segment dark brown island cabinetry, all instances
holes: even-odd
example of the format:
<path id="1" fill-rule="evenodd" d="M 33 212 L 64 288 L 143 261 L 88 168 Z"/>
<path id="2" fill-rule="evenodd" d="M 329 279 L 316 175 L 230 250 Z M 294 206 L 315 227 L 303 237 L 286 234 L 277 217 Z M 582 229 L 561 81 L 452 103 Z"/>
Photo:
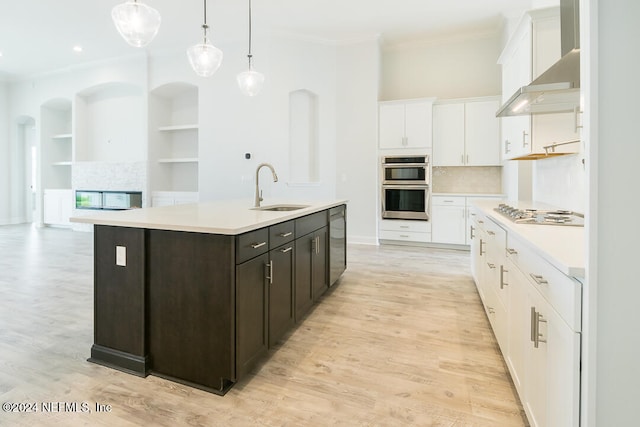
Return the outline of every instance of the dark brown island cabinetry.
<path id="1" fill-rule="evenodd" d="M 222 395 L 235 383 L 244 377 L 264 356 L 308 311 L 329 286 L 329 209 L 236 235 L 217 234 L 104 225 L 94 225 L 95 257 L 94 264 L 95 278 L 94 341 L 90 361 L 141 376 L 151 374 Z M 346 255 L 346 250 L 337 252 L 341 257 Z"/>

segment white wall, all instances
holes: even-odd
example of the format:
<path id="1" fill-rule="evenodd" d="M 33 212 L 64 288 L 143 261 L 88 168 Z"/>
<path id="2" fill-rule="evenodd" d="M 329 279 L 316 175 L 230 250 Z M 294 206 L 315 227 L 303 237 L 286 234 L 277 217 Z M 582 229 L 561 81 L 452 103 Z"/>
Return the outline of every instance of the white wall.
<path id="1" fill-rule="evenodd" d="M 377 218 L 380 211 L 377 192 L 378 186 L 377 169 L 378 165 L 377 152 L 377 109 L 380 61 L 380 51 L 376 39 L 355 44 L 338 46 L 337 53 L 337 91 L 336 114 L 337 121 L 336 190 L 337 197 L 348 199 L 348 237 L 351 242 L 377 244 Z"/>
<path id="2" fill-rule="evenodd" d="M 501 52 L 502 38 L 500 31 L 488 34 L 473 34 L 453 39 L 442 39 L 385 48 L 382 55 L 382 75 L 380 100 L 387 100 L 426 97 L 437 97 L 441 99 L 475 97 L 501 94 L 501 72 L 496 60 Z"/>
<path id="3" fill-rule="evenodd" d="M 532 162 L 533 190 L 533 200 L 550 204 L 566 210 L 571 210 L 582 213 L 586 211 L 585 196 L 587 183 L 585 167 L 582 162 L 584 155 L 580 153 L 573 155 L 561 156 Z"/>
<path id="4" fill-rule="evenodd" d="M 0 80 L 0 172 L 0 224 L 11 223 L 10 204 L 11 197 L 10 184 L 10 172 L 9 154 L 10 150 L 8 125 L 9 121 L 8 100 L 8 89 L 6 83 Z"/>
<path id="5" fill-rule="evenodd" d="M 257 70 L 265 74 L 265 86 L 260 94 L 252 98 L 241 95 L 236 82 L 236 75 L 247 67 L 244 46 L 236 46 L 236 56 L 226 55 L 230 61 L 214 77 L 200 86 L 200 121 L 208 125 L 200 127 L 200 200 L 239 198 L 253 199 L 256 166 L 266 161 L 274 166 L 279 178 L 278 183 L 273 183 L 269 173 L 263 170 L 260 181 L 266 204 L 269 198 L 281 197 L 301 199 L 333 198 L 335 194 L 335 141 L 336 65 L 335 46 L 327 44 L 273 36 L 254 51 L 256 60 L 253 64 Z M 289 92 L 305 88 L 317 96 L 318 105 L 319 183 L 309 186 L 290 186 L 289 149 Z M 234 50 L 234 46 L 227 46 L 225 52 Z M 251 153 L 251 160 L 245 159 L 245 153 Z"/>
<path id="6" fill-rule="evenodd" d="M 637 18 L 640 14 L 640 2 L 620 0 L 583 0 L 582 13 L 588 23 L 589 38 L 582 37 L 590 72 L 582 78 L 587 92 L 585 102 L 586 136 L 589 185 L 587 284 L 584 297 L 586 312 L 584 322 L 586 340 L 583 344 L 586 352 L 583 356 L 583 369 L 586 373 L 585 385 L 587 393 L 583 402 L 588 406 L 583 410 L 584 426 L 629 426 L 638 424 L 637 398 L 640 379 L 640 335 L 637 331 L 640 320 L 640 291 L 638 275 L 638 245 L 640 233 L 635 216 L 640 209 L 637 187 L 640 177 L 638 162 L 640 151 L 637 135 L 637 125 L 640 109 L 638 102 L 638 89 L 633 84 L 640 73 L 640 60 L 637 55 L 629 55 L 630 51 L 638 52 L 640 33 Z"/>

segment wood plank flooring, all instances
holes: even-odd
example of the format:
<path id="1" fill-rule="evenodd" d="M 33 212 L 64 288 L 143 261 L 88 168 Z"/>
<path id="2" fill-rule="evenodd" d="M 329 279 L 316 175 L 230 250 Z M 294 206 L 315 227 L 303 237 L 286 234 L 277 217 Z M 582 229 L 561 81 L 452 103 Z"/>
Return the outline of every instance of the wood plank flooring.
<path id="1" fill-rule="evenodd" d="M 144 379 L 87 362 L 93 338 L 93 253 L 92 234 L 51 228 L 37 229 L 28 225 L 0 226 L 0 402 L 37 404 L 37 413 L 0 412 L 0 425 L 17 426 L 327 426 L 523 426 L 527 423 L 469 273 L 469 252 L 395 246 L 381 247 L 350 245 L 348 249 L 348 269 L 337 287 L 333 287 L 299 327 L 295 328 L 252 374 L 222 397 L 151 376 Z M 96 412 L 96 404 L 110 405 L 110 411 Z M 82 412 L 86 403 L 91 412 Z"/>

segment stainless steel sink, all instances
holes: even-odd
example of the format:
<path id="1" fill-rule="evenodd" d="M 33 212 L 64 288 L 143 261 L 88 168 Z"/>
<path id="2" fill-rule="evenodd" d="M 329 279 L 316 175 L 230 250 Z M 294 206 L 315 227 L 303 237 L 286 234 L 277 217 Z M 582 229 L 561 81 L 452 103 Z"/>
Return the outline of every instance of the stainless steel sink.
<path id="1" fill-rule="evenodd" d="M 276 205 L 270 205 L 254 208 L 251 209 L 253 210 L 268 211 L 292 211 L 302 209 L 307 207 L 310 205 L 303 205 L 283 204 L 280 204 Z"/>

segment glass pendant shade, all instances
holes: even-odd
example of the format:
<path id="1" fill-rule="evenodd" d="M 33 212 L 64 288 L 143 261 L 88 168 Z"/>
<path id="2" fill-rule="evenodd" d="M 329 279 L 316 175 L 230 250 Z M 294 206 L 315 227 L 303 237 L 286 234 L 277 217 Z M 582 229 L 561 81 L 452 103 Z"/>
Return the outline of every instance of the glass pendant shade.
<path id="1" fill-rule="evenodd" d="M 161 21 L 161 17 L 158 11 L 142 3 L 135 1 L 127 1 L 127 2 L 117 5 L 112 10 L 112 18 L 117 29 L 126 42 L 135 47 L 143 47 L 152 41 L 158 31 Z"/>
<path id="2" fill-rule="evenodd" d="M 237 79 L 240 89 L 245 95 L 250 96 L 254 96 L 258 94 L 262 88 L 265 79 L 264 75 L 254 70 L 251 66 L 249 70 L 238 74 Z"/>
<path id="3" fill-rule="evenodd" d="M 209 77 L 215 73 L 220 66 L 223 59 L 223 52 L 219 49 L 211 44 L 206 38 L 204 42 L 190 47 L 187 51 L 188 58 L 191 65 L 196 74 L 203 77 Z"/>

